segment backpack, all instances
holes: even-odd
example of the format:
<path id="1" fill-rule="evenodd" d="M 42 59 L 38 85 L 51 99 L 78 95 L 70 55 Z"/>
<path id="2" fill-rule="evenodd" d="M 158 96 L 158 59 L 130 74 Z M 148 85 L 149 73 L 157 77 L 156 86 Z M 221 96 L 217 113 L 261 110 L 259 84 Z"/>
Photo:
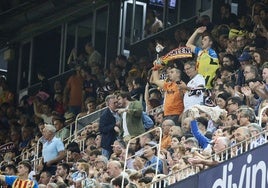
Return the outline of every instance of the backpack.
<path id="1" fill-rule="evenodd" d="M 145 112 L 143 110 L 142 114 L 142 118 L 143 124 L 145 129 L 147 130 L 153 127 L 154 125 L 154 123 L 150 116 Z"/>

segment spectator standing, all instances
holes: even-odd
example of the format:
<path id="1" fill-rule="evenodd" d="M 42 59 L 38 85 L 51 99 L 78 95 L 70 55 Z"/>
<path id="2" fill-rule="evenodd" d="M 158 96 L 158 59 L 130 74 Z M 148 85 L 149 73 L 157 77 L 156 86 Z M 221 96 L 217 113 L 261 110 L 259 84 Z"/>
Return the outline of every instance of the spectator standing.
<path id="1" fill-rule="evenodd" d="M 181 79 L 181 74 L 180 70 L 174 67 L 175 68 L 171 68 L 168 72 L 168 77 L 170 81 L 168 81 L 160 80 L 160 76 L 158 70 L 153 70 L 152 75 L 152 82 L 158 86 L 165 91 L 164 108 L 164 114 L 165 118 L 168 118 L 173 120 L 175 124 L 178 124 L 178 119 L 180 115 L 183 111 L 184 110 L 183 101 L 183 95 L 182 91 L 178 89 L 178 83 L 180 83 Z"/>
<path id="2" fill-rule="evenodd" d="M 146 18 L 145 33 L 145 37 L 153 34 L 156 33 L 162 29 L 163 29 L 163 25 L 162 21 L 157 18 L 157 12 L 154 10 L 148 10 L 147 19 Z"/>
<path id="3" fill-rule="evenodd" d="M 244 69 L 244 73 L 245 81 L 246 85 L 241 88 L 242 93 L 244 94 L 246 98 L 246 102 L 248 106 L 256 110 L 257 110 L 260 102 L 260 97 L 259 99 L 258 93 L 261 92 L 262 94 L 262 90 L 259 91 L 259 89 L 261 89 L 256 86 L 259 85 L 259 80 L 258 82 L 260 75 L 258 74 L 258 70 L 256 66 L 252 65 L 246 65 Z"/>
<path id="4" fill-rule="evenodd" d="M 143 81 L 141 78 L 135 78 L 133 81 L 133 90 L 129 93 L 131 93 L 131 97 L 137 100 L 144 101 L 144 91 L 145 89 Z"/>
<path id="5" fill-rule="evenodd" d="M 103 155 L 109 159 L 112 152 L 112 145 L 116 139 L 117 137 L 117 133 L 119 133 L 120 129 L 120 118 L 117 112 L 116 113 L 117 105 L 117 99 L 115 95 L 108 95 L 105 100 L 107 108 L 108 109 L 104 110 L 100 117 L 100 123 L 99 130 L 101 134 L 101 138 L 102 155 Z"/>
<path id="6" fill-rule="evenodd" d="M 82 98 L 82 92 L 83 80 L 80 73 L 80 68 L 82 68 L 78 65 L 76 65 L 75 69 L 75 73 L 68 79 L 64 90 L 64 97 L 63 99 L 65 107 L 67 107 L 69 111 L 76 115 L 81 112 Z"/>
<path id="7" fill-rule="evenodd" d="M 231 11 L 231 5 L 227 3 L 225 3 L 220 6 L 220 18 L 218 23 L 223 24 L 225 24 L 233 26 L 238 25 L 238 21 L 237 16 L 233 13 Z"/>
<path id="8" fill-rule="evenodd" d="M 92 43 L 93 42 L 87 42 L 85 46 L 85 50 L 88 56 L 87 60 L 87 64 L 88 66 L 92 66 L 96 64 L 99 65 L 101 65 L 102 61 L 101 63 L 102 58 L 101 54 L 96 50 L 95 49 Z"/>
<path id="9" fill-rule="evenodd" d="M 127 80 L 126 79 L 128 76 L 128 72 L 131 70 L 132 64 L 129 62 L 128 61 L 126 57 L 127 56 L 122 55 L 118 55 L 116 58 L 115 64 L 119 67 L 121 71 L 121 75 L 119 81 L 123 81 L 121 79 Z M 124 83 L 119 83 L 122 85 L 120 86 L 125 85 L 125 83 L 124 81 Z"/>
<path id="10" fill-rule="evenodd" d="M 83 78 L 83 88 L 82 97 L 82 101 L 84 101 L 89 97 L 94 98 L 95 100 L 97 99 L 97 95 L 96 91 L 98 86 L 97 82 L 94 78 L 91 73 L 91 71 L 90 67 L 82 67 L 81 70 L 81 74 Z"/>
<path id="11" fill-rule="evenodd" d="M 184 64 L 184 69 L 187 75 L 190 79 L 190 80 L 187 84 L 187 85 L 182 81 L 178 84 L 180 88 L 184 90 L 185 92 L 183 100 L 184 104 L 184 111 L 185 111 L 192 107 L 193 105 L 198 104 L 203 104 L 204 97 L 203 92 L 203 90 L 205 86 L 205 81 L 204 77 L 200 74 L 198 74 L 195 63 L 194 61 L 189 61 Z"/>
<path id="12" fill-rule="evenodd" d="M 61 139 L 55 137 L 56 128 L 52 125 L 48 124 L 45 124 L 45 128 L 43 130 L 43 136 L 46 141 L 43 145 L 42 153 L 43 161 L 43 170 L 47 170 L 48 171 L 52 174 L 55 174 L 56 168 L 57 163 L 64 159 L 66 155 L 64 145 Z"/>
<path id="13" fill-rule="evenodd" d="M 122 121 L 122 125 L 121 128 L 123 132 L 123 138 L 125 142 L 127 142 L 132 138 L 141 134 L 145 132 L 145 131 L 142 119 L 142 113 L 143 109 L 141 101 L 132 101 L 130 94 L 131 93 L 126 92 L 122 92 L 117 96 L 118 102 L 118 106 L 123 109 L 118 109 L 118 113 L 121 114 Z"/>
<path id="14" fill-rule="evenodd" d="M 199 74 L 203 75 L 206 81 L 206 88 L 210 89 L 212 87 L 211 83 L 216 74 L 216 71 L 219 67 L 219 63 L 218 56 L 215 51 L 211 48 L 213 43 L 213 41 L 212 37 L 210 33 L 206 32 L 207 27 L 202 26 L 202 27 L 197 28 L 188 40 L 186 44 L 187 47 L 191 48 L 191 50 L 196 56 L 197 54 L 197 67 L 196 65 Z M 202 40 L 201 42 L 202 46 L 198 47 L 194 45 L 194 42 L 195 38 L 200 34 L 202 34 Z"/>
<path id="15" fill-rule="evenodd" d="M 52 114 L 52 110 L 51 106 L 48 101 L 46 102 L 41 102 L 38 106 L 38 100 L 34 100 L 33 103 L 34 110 L 34 114 L 38 117 L 43 119 L 45 123 L 51 124 L 53 123 L 52 120 L 53 116 Z M 40 104 L 40 109 L 39 107 Z"/>

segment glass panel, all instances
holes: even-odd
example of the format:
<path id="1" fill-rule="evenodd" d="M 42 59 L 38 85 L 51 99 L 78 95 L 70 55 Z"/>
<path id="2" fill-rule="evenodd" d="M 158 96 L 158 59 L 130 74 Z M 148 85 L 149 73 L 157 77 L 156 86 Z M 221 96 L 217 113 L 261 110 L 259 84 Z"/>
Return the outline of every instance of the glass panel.
<path id="1" fill-rule="evenodd" d="M 85 50 L 84 47 L 86 42 L 91 41 L 92 35 L 92 28 L 93 16 L 92 14 L 88 14 L 85 19 L 80 19 L 68 24 L 67 36 L 66 55 L 66 60 L 67 62 L 72 50 L 75 48 L 78 56 L 82 54 L 85 54 Z M 70 68 L 69 66 L 66 66 L 66 70 Z"/>
<path id="2" fill-rule="evenodd" d="M 21 63 L 20 80 L 20 84 L 19 88 L 20 90 L 23 89 L 27 88 L 29 86 L 28 83 L 29 69 L 30 57 L 30 53 L 31 43 L 29 42 L 30 43 L 26 43 L 21 46 Z"/>
<path id="3" fill-rule="evenodd" d="M 106 40 L 107 32 L 108 14 L 108 6 L 106 6 L 102 8 L 97 10 L 96 13 L 96 17 L 95 40 L 95 48 L 104 58 L 106 51 Z"/>
<path id="4" fill-rule="evenodd" d="M 157 1 L 153 0 L 149 0 L 150 9 L 151 9 L 156 11 L 158 15 L 158 20 L 159 18 L 162 22 L 164 19 L 164 2 L 168 2 L 168 9 L 166 14 L 167 16 L 166 22 L 166 27 L 168 27 L 177 23 L 177 8 L 178 4 L 177 0 L 161 0 Z"/>
<path id="5" fill-rule="evenodd" d="M 145 24 L 144 21 L 144 15 L 143 17 L 144 13 L 145 9 L 144 10 L 144 5 L 142 5 L 136 4 L 135 11 L 135 18 L 134 27 L 133 38 L 133 42 L 135 42 L 141 39 L 142 39 L 143 35 L 144 25 Z M 131 12 L 132 14 L 132 9 Z"/>
<path id="6" fill-rule="evenodd" d="M 211 0 L 202 0 L 202 5 L 201 3 L 202 8 L 201 6 L 202 11 L 205 11 L 211 8 Z"/>
<path id="7" fill-rule="evenodd" d="M 153 34 L 158 32 L 162 30 L 164 26 L 163 22 L 164 18 L 164 5 L 163 3 L 157 4 L 150 3 L 148 7 L 147 6 L 146 15 L 145 33 L 145 37 Z"/>
<path id="8" fill-rule="evenodd" d="M 138 1 L 136 1 L 135 8 L 135 14 L 134 25 L 133 36 L 132 41 L 133 43 L 143 38 L 144 37 L 145 19 L 145 10 L 146 4 Z M 125 23 L 125 35 L 124 48 L 125 50 L 129 50 L 131 42 L 131 35 L 133 11 L 133 2 L 131 1 L 127 1 L 129 2 L 125 3 L 125 17 L 123 18 Z"/>
<path id="9" fill-rule="evenodd" d="M 178 2 L 175 0 L 170 0 L 168 8 L 167 17 L 167 22 L 166 27 L 169 27 L 178 23 L 178 19 L 177 21 L 178 15 L 177 17 L 178 11 Z"/>
<path id="10" fill-rule="evenodd" d="M 5 50 L 8 50 L 6 49 L 2 49 L 4 50 L 0 50 L 0 73 L 1 75 L 5 75 L 6 77 L 7 65 L 7 61 L 4 60 L 4 54 Z"/>
<path id="11" fill-rule="evenodd" d="M 58 27 L 54 29 L 40 35 L 34 38 L 33 62 L 32 65 L 32 73 L 31 84 L 34 84 L 39 82 L 37 76 L 37 70 L 41 70 L 46 73 L 45 77 L 50 78 L 58 74 L 59 70 L 60 49 L 61 39 L 61 27 Z"/>
<path id="12" fill-rule="evenodd" d="M 181 20 L 179 21 L 183 21 L 188 19 L 196 15 L 196 0 L 189 0 L 185 1 L 183 0 L 181 1 L 180 10 L 180 18 Z"/>

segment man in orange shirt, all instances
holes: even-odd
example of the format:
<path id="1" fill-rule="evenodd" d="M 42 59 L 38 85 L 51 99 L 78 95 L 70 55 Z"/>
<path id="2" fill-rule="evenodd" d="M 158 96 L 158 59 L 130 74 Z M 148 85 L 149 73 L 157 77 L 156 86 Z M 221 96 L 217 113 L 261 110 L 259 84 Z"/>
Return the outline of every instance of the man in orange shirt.
<path id="1" fill-rule="evenodd" d="M 78 64 L 75 68 L 75 73 L 70 77 L 69 78 L 66 84 L 64 91 L 64 104 L 68 111 L 71 112 L 76 115 L 81 112 L 82 100 L 82 95 L 83 79 L 80 73 L 81 66 L 79 65 Z"/>
<path id="2" fill-rule="evenodd" d="M 178 124 L 178 120 L 180 115 L 183 111 L 184 110 L 183 99 L 183 92 L 179 89 L 178 84 L 180 83 L 181 79 L 181 71 L 175 67 L 171 68 L 169 68 L 167 72 L 168 80 L 170 81 L 160 80 L 159 74 L 158 70 L 153 70 L 152 73 L 152 82 L 165 91 L 164 106 L 163 104 L 164 112 L 164 118 L 167 119 L 172 119 L 177 126 Z"/>

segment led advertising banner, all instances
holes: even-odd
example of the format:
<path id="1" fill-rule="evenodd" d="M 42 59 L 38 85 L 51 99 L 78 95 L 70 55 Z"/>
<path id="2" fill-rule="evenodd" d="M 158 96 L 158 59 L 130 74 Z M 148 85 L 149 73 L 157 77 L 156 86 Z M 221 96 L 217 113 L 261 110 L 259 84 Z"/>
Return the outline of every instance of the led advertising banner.
<path id="1" fill-rule="evenodd" d="M 215 167 L 210 168 L 195 175 L 175 184 L 169 186 L 167 187 L 199 188 L 268 188 L 268 143 L 243 154 L 233 158 L 225 162 L 223 162 L 219 165 Z"/>
<path id="2" fill-rule="evenodd" d="M 210 169 L 199 174 L 198 188 L 268 188 L 268 178 L 267 174 L 268 166 L 268 156 L 267 158 L 268 150 L 268 145 L 266 144 L 255 149 L 221 164 L 218 166 Z"/>

